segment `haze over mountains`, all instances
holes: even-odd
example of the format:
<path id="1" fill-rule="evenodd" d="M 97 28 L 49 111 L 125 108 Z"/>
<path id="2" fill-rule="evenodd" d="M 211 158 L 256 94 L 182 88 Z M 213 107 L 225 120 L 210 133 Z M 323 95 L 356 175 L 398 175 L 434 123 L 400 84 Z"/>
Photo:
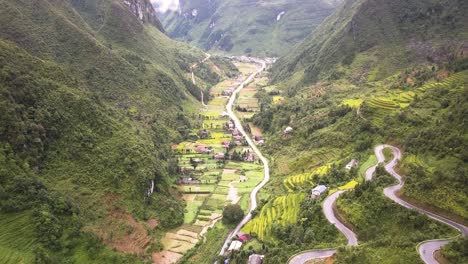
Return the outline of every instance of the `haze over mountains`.
<path id="1" fill-rule="evenodd" d="M 253 54 L 259 56 L 266 56 L 275 57 L 286 53 L 291 47 L 305 38 L 311 32 L 340 4 L 342 0 L 307 0 L 286 0 L 264 1 L 238 0 L 232 1 L 212 0 L 214 1 L 180 1 L 178 9 L 174 11 L 170 10 L 161 14 L 163 24 L 171 37 L 189 42 L 206 50 L 225 52 L 236 54 Z M 167 3 L 166 1 L 155 2 Z"/>

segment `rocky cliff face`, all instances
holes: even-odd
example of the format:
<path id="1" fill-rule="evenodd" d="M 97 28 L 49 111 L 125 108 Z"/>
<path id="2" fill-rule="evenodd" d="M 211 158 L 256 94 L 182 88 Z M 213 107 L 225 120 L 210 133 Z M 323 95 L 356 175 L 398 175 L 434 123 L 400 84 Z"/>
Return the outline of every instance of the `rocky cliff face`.
<path id="1" fill-rule="evenodd" d="M 156 12 L 153 6 L 149 0 L 124 0 L 124 4 L 129 7 L 129 8 L 134 14 L 136 16 L 144 23 L 149 23 L 153 25 L 159 29 L 160 31 L 164 32 L 163 26 L 162 25 L 157 17 Z"/>

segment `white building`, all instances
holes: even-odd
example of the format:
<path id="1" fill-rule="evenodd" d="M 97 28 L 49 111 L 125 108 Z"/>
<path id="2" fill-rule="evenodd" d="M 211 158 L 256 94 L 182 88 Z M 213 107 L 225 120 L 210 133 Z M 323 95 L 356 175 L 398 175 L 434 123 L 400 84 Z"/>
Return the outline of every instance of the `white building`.
<path id="1" fill-rule="evenodd" d="M 324 185 L 320 185 L 316 186 L 316 187 L 312 189 L 311 194 L 311 198 L 317 198 L 321 196 L 323 192 L 324 193 L 327 189 L 328 188 Z"/>
<path id="2" fill-rule="evenodd" d="M 284 134 L 288 134 L 292 132 L 293 130 L 293 128 L 292 127 L 288 127 L 284 130 Z"/>
<path id="3" fill-rule="evenodd" d="M 239 251 L 242 245 L 242 242 L 240 241 L 234 240 L 236 241 L 232 241 L 229 247 L 228 252 L 235 251 Z"/>
<path id="4" fill-rule="evenodd" d="M 357 160 L 353 159 L 344 167 L 349 170 L 352 168 L 357 166 L 358 164 Z"/>

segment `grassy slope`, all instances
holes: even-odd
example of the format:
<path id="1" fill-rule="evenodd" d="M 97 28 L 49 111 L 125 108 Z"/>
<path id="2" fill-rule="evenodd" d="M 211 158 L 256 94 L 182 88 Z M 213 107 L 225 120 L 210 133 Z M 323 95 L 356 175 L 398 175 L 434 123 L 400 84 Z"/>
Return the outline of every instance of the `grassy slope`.
<path id="1" fill-rule="evenodd" d="M 140 221 L 153 217 L 160 220 L 163 228 L 183 221 L 182 207 L 170 193 L 173 172 L 167 161 L 170 157 L 169 141 L 181 138 L 191 125 L 183 113 L 195 107 L 195 97 L 200 97 L 199 88 L 191 84 L 189 78 L 189 66 L 205 57 L 202 51 L 171 40 L 154 27 L 140 22 L 121 1 L 114 0 L 62 2 L 41 0 L 37 1 L 4 1 L 0 14 L 0 80 L 0 121 L 0 167 L 6 168 L 0 172 L 1 222 L 13 218 L 12 212 L 35 208 L 33 223 L 47 219 L 58 219 L 44 229 L 32 227 L 34 236 L 45 238 L 35 245 L 34 255 L 54 262 L 73 258 L 81 262 L 136 261 L 133 257 L 123 257 L 101 246 L 99 240 L 80 234 L 70 235 L 74 227 L 113 228 L 103 224 L 110 211 L 118 209 Z M 156 183 L 158 206 L 150 199 L 143 199 L 152 178 Z M 70 207 L 63 211 L 57 201 L 66 200 Z M 23 256 L 30 257 L 31 251 L 25 246 Z M 42 234 L 55 229 L 54 238 Z M 20 232 L 14 232 L 18 239 L 28 238 Z M 10 239 L 3 237 L 0 242 L 10 244 Z M 106 202 L 111 198 L 118 200 L 114 204 Z M 11 253 L 13 262 L 15 253 L 11 247 Z M 174 211 L 164 210 L 171 207 Z"/>
<path id="2" fill-rule="evenodd" d="M 211 1 L 209 6 L 205 1 L 182 1 L 182 15 L 175 12 L 166 15 L 162 22 L 171 36 L 191 42 L 206 49 L 237 54 L 251 53 L 257 56 L 277 56 L 285 53 L 287 49 L 303 39 L 331 13 L 340 1 L 305 1 L 301 0 L 289 1 L 280 0 L 274 1 L 259 1 L 255 2 L 243 0 L 232 0 L 228 1 Z M 195 18 L 191 14 L 193 9 L 198 9 L 198 14 Z M 277 15 L 284 10 L 284 14 L 278 22 Z M 242 19 L 237 15 L 242 13 Z M 213 22 L 214 26 L 209 25 Z"/>

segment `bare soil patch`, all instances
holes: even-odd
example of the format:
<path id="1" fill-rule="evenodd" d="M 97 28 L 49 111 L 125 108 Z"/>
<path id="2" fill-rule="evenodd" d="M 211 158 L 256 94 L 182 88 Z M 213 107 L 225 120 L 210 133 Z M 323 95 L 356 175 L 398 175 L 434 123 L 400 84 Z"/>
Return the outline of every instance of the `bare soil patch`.
<path id="1" fill-rule="evenodd" d="M 164 251 L 152 254 L 153 263 L 158 264 L 168 264 L 175 263 L 184 255 L 165 250 Z"/>

